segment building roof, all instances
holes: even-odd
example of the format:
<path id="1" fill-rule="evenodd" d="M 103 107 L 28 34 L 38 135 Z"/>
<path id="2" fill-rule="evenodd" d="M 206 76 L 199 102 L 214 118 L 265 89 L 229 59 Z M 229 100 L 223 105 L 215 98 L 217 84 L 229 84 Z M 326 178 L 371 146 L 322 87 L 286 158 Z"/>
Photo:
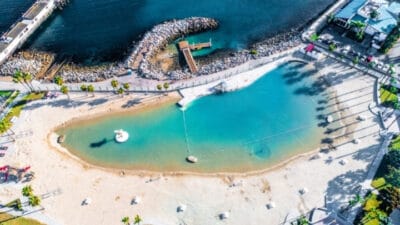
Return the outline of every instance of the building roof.
<path id="1" fill-rule="evenodd" d="M 398 3 L 393 3 L 389 5 L 384 5 L 382 6 L 377 10 L 379 15 L 378 18 L 369 20 L 369 25 L 379 32 L 383 33 L 388 34 L 397 26 L 397 17 L 398 13 L 396 12 L 400 12 L 400 4 Z"/>
<path id="2" fill-rule="evenodd" d="M 368 0 L 354 0 L 349 3 L 336 14 L 337 19 L 338 18 L 349 19 L 353 17 L 357 12 Z"/>

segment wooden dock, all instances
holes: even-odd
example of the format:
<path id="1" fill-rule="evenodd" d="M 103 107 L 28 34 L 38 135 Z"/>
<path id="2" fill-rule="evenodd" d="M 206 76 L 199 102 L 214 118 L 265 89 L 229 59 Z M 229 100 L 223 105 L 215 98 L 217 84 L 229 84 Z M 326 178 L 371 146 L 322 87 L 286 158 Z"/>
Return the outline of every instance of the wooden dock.
<path id="1" fill-rule="evenodd" d="M 189 41 L 183 41 L 179 42 L 179 48 L 182 52 L 191 72 L 193 73 L 197 73 L 198 69 L 198 68 L 193 57 L 191 53 L 190 46 L 188 42 Z"/>
<path id="2" fill-rule="evenodd" d="M 211 48 L 212 46 L 211 38 L 209 42 L 201 43 L 190 45 L 190 50 L 200 50 L 204 48 Z"/>
<path id="3" fill-rule="evenodd" d="M 188 41 L 180 41 L 178 45 L 179 45 L 179 48 L 182 52 L 191 72 L 192 73 L 196 73 L 198 72 L 198 68 L 194 59 L 191 52 L 193 50 L 199 50 L 204 48 L 208 48 L 212 47 L 212 43 L 210 38 L 210 41 L 205 43 L 201 43 L 190 45 Z"/>

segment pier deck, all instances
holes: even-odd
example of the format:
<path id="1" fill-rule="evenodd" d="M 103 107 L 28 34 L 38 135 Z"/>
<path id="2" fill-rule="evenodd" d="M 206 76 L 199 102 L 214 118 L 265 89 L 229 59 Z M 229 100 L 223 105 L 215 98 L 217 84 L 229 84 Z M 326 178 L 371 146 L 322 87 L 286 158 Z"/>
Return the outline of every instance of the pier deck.
<path id="1" fill-rule="evenodd" d="M 197 73 L 198 69 L 198 68 L 192 55 L 191 52 L 189 43 L 186 41 L 183 41 L 179 42 L 179 48 L 182 52 L 187 63 L 191 72 L 193 73 Z"/>
<path id="2" fill-rule="evenodd" d="M 56 5 L 59 0 L 37 0 L 23 15 L 17 22 L 12 25 L 8 32 L 2 35 L 0 39 L 0 64 L 4 63 L 16 50 L 22 46 L 29 37 L 52 13 L 56 7 Z"/>
<path id="3" fill-rule="evenodd" d="M 203 43 L 199 43 L 191 45 L 190 46 L 190 50 L 200 50 L 204 48 L 210 48 L 212 47 L 212 43 L 211 40 L 208 42 Z"/>

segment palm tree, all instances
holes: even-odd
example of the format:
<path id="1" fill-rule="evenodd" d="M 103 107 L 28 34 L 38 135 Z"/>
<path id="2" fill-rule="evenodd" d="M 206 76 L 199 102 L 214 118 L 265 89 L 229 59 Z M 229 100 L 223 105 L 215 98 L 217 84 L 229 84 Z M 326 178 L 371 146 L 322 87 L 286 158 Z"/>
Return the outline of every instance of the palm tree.
<path id="1" fill-rule="evenodd" d="M 319 38 L 319 36 L 315 33 L 314 33 L 310 36 L 310 40 L 313 42 L 316 42 Z"/>
<path id="2" fill-rule="evenodd" d="M 111 82 L 111 87 L 112 85 L 113 89 L 116 89 L 117 88 L 119 84 L 117 80 L 113 79 Z"/>
<path id="3" fill-rule="evenodd" d="M 164 83 L 163 86 L 166 91 L 169 87 L 169 84 L 168 83 Z"/>
<path id="4" fill-rule="evenodd" d="M 136 215 L 134 219 L 134 224 L 137 225 L 135 224 L 140 224 L 142 221 L 141 217 L 138 215 Z"/>
<path id="5" fill-rule="evenodd" d="M 121 221 L 123 223 L 126 225 L 129 225 L 130 221 L 129 217 L 125 216 L 127 217 L 123 217 Z"/>
<path id="6" fill-rule="evenodd" d="M 67 96 L 70 101 L 69 91 L 68 87 L 64 85 L 62 86 L 61 86 L 60 90 L 63 94 L 67 95 Z"/>
<path id="7" fill-rule="evenodd" d="M 354 59 L 353 57 L 353 64 L 356 65 L 359 63 L 359 58 L 357 55 Z"/>
<path id="8" fill-rule="evenodd" d="M 123 87 L 125 90 L 125 91 L 129 93 L 130 92 L 128 92 L 130 88 L 130 84 L 129 83 L 125 83 L 124 82 Z"/>
<path id="9" fill-rule="evenodd" d="M 33 78 L 31 74 L 29 73 L 22 73 L 22 76 L 23 80 L 26 84 L 31 90 L 31 91 L 35 91 L 33 86 L 32 83 Z"/>
<path id="10" fill-rule="evenodd" d="M 124 89 L 123 88 L 119 88 L 117 91 L 118 94 L 122 96 L 120 97 L 123 97 Z"/>
<path id="11" fill-rule="evenodd" d="M 54 81 L 57 85 L 62 86 L 64 82 L 62 77 L 60 76 L 56 76 L 55 78 L 54 76 Z"/>
<path id="12" fill-rule="evenodd" d="M 366 24 L 360 21 L 357 21 L 351 20 L 350 25 L 350 27 L 354 28 L 356 32 L 356 36 L 358 40 L 362 40 L 364 36 L 364 32 L 366 25 Z"/>
<path id="13" fill-rule="evenodd" d="M 93 98 L 94 96 L 94 86 L 91 84 L 87 86 L 87 91 L 91 93 L 92 93 Z"/>
<path id="14" fill-rule="evenodd" d="M 33 192 L 33 190 L 31 186 L 30 185 L 26 185 L 28 186 L 23 187 L 22 191 L 22 195 L 28 197 L 26 196 L 31 196 Z"/>
<path id="15" fill-rule="evenodd" d="M 373 9 L 371 13 L 370 14 L 370 18 L 374 19 L 378 17 L 379 16 L 379 12 L 378 11 L 374 9 L 374 11 Z"/>
<path id="16" fill-rule="evenodd" d="M 18 70 L 16 70 L 13 76 L 13 82 L 18 83 L 19 83 L 30 91 L 32 90 L 29 87 L 25 86 L 25 85 L 22 72 Z"/>
<path id="17" fill-rule="evenodd" d="M 87 91 L 87 86 L 84 84 L 83 83 L 80 87 L 81 91 Z"/>
<path id="18" fill-rule="evenodd" d="M 39 197 L 35 195 L 31 195 L 29 198 L 29 205 L 33 206 L 34 207 L 40 205 L 41 201 L 40 197 Z"/>
<path id="19" fill-rule="evenodd" d="M 8 130 L 11 126 L 11 122 L 8 120 L 1 120 L 0 123 L 0 133 L 2 133 Z"/>

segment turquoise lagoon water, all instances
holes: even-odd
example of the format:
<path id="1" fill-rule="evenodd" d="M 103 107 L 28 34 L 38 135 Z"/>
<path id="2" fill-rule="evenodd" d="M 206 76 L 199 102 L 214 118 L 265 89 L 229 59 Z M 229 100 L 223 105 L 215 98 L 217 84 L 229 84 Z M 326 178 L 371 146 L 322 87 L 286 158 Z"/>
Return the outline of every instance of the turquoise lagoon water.
<path id="1" fill-rule="evenodd" d="M 220 21 L 220 26 L 218 30 L 205 34 L 196 35 L 200 40 L 212 38 L 214 43 L 214 50 L 221 49 L 239 49 L 245 47 L 256 40 L 261 39 L 303 24 L 331 4 L 335 0 L 201 0 L 71 0 L 69 4 L 63 11 L 55 13 L 32 37 L 25 47 L 54 52 L 60 55 L 73 56 L 75 61 L 82 62 L 113 61 L 117 59 L 122 59 L 123 55 L 134 40 L 139 40 L 142 34 L 157 24 L 166 20 L 183 18 L 191 16 L 200 16 L 213 17 Z M 0 0 L 0 33 L 5 31 L 34 0 Z"/>
<path id="2" fill-rule="evenodd" d="M 318 127 L 318 101 L 325 97 L 318 95 L 311 96 L 302 94 L 298 91 L 312 86 L 312 79 L 308 77 L 314 73 L 305 69 L 303 64 L 291 63 L 271 71 L 249 87 L 238 91 L 224 94 L 207 96 L 195 101 L 184 111 L 180 110 L 175 104 L 168 104 L 156 109 L 152 109 L 134 113 L 129 115 L 112 115 L 86 123 L 81 123 L 63 129 L 57 132 L 66 135 L 65 145 L 74 154 L 94 164 L 109 167 L 120 168 L 143 169 L 161 171 L 194 171 L 207 172 L 246 171 L 262 169 L 298 153 L 314 149 L 320 144 L 323 130 Z M 117 144 L 113 139 L 113 130 L 122 128 L 130 133 L 130 138 L 127 143 Z M 193 155 L 199 158 L 199 164 L 190 164 L 184 161 L 187 155 Z"/>

